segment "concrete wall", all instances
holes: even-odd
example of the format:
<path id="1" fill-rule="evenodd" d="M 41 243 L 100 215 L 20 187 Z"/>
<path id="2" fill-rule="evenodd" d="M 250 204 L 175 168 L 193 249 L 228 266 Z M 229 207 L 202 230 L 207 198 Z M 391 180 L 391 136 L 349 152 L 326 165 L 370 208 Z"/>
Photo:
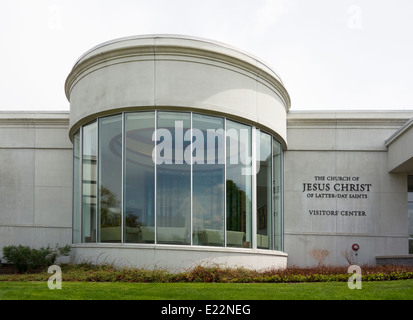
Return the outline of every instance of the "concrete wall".
<path id="1" fill-rule="evenodd" d="M 101 45 L 82 56 L 66 79 L 66 95 L 71 104 L 70 129 L 72 135 L 79 126 L 101 115 L 128 110 L 150 109 L 189 110 L 222 115 L 248 123 L 255 124 L 275 135 L 285 147 L 286 143 L 286 114 L 290 106 L 290 98 L 280 79 L 272 70 L 254 57 L 224 45 L 201 39 L 159 35 L 117 39 Z"/>
<path id="2" fill-rule="evenodd" d="M 227 267 L 242 267 L 257 270 L 273 268 L 285 269 L 287 265 L 287 254 L 278 251 L 260 250 L 256 250 L 237 248 L 203 247 L 197 246 L 154 245 L 136 244 L 124 245 L 114 244 L 78 244 L 73 246 L 73 261 L 77 263 L 86 262 L 97 264 L 106 263 L 115 264 L 122 267 L 135 267 L 148 269 L 159 268 L 166 268 L 173 272 L 182 272 L 199 265 L 208 266 L 216 265 L 216 264 Z"/>
<path id="3" fill-rule="evenodd" d="M 389 138 L 386 142 L 389 152 L 388 164 L 388 168 L 390 172 L 399 173 L 406 173 L 413 174 L 413 149 L 409 147 L 405 147 L 410 145 L 413 140 L 413 119 L 411 119 L 393 135 Z"/>
<path id="4" fill-rule="evenodd" d="M 6 245 L 26 245 L 37 248 L 49 245 L 53 247 L 71 243 L 72 208 L 72 145 L 68 137 L 69 113 L 18 112 L 16 113 L 0 112 L 0 250 Z"/>
<path id="5" fill-rule="evenodd" d="M 289 255 L 289 265 L 317 265 L 316 255 L 328 254 L 322 262 L 333 265 L 348 264 L 348 260 L 358 264 L 375 264 L 375 256 L 393 254 L 404 254 L 408 253 L 407 210 L 407 174 L 392 174 L 388 172 L 386 140 L 408 120 L 413 114 L 408 112 L 291 112 L 288 116 L 288 136 L 289 146 L 285 154 L 285 204 L 284 208 L 285 224 L 285 250 Z M 360 248 L 357 252 L 352 250 L 352 244 L 358 244 Z"/>

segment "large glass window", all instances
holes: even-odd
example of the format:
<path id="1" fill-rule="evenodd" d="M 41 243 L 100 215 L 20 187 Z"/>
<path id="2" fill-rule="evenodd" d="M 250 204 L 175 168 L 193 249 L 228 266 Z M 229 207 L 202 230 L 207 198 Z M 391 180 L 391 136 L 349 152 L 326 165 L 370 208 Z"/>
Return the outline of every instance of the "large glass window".
<path id="1" fill-rule="evenodd" d="M 273 220 L 272 219 L 272 199 L 271 195 L 272 175 L 272 139 L 270 135 L 262 132 L 257 132 L 257 147 L 256 188 L 256 199 L 257 208 L 256 206 L 257 222 L 257 248 L 261 248 L 268 249 L 272 248 L 272 238 L 271 240 Z"/>
<path id="2" fill-rule="evenodd" d="M 264 133 L 252 126 L 229 120 L 223 117 L 209 116 L 191 112 L 139 111 L 102 117 L 82 127 L 73 137 L 73 242 L 143 243 L 148 244 L 170 244 L 282 250 L 283 243 L 282 214 L 282 152 L 280 143 L 268 133 Z"/>
<path id="3" fill-rule="evenodd" d="M 272 249 L 280 251 L 284 250 L 283 249 L 283 224 L 282 205 L 283 207 L 282 198 L 282 151 L 281 144 L 275 139 L 273 139 L 273 181 L 272 185 L 273 207 L 273 220 L 274 243 Z"/>
<path id="4" fill-rule="evenodd" d="M 192 206 L 193 210 L 193 245 L 224 246 L 225 193 L 224 186 L 224 165 L 225 161 L 224 154 L 225 137 L 224 126 L 224 120 L 221 118 L 193 114 L 193 153 L 192 157 L 193 167 L 193 202 Z"/>
<path id="5" fill-rule="evenodd" d="M 251 170 L 251 153 L 251 127 L 231 121 L 226 121 L 226 132 L 227 136 L 226 147 L 226 215 L 227 222 L 226 229 L 226 245 L 232 247 L 252 247 L 252 243 L 251 230 L 252 226 L 251 215 L 251 206 L 252 180 Z"/>
<path id="6" fill-rule="evenodd" d="M 81 158 L 80 160 L 81 154 L 80 146 L 81 148 L 80 137 L 80 133 L 81 132 L 77 131 L 74 136 L 73 141 L 73 212 L 72 235 L 73 243 L 79 243 L 81 235 L 80 227 L 81 211 Z"/>
<path id="7" fill-rule="evenodd" d="M 132 243 L 154 243 L 155 213 L 155 168 L 152 153 L 154 149 L 155 143 L 152 139 L 155 127 L 155 112 L 125 113 L 125 169 L 124 178 L 125 188 L 124 192 L 125 228 L 125 242 Z"/>
<path id="8" fill-rule="evenodd" d="M 408 239 L 409 247 L 409 254 L 413 254 L 413 201 L 409 201 L 408 206 L 408 227 L 409 241 Z"/>
<path id="9" fill-rule="evenodd" d="M 122 171 L 122 115 L 118 115 L 99 119 L 99 154 L 98 158 L 99 178 L 99 192 L 100 242 L 121 242 L 122 238 L 121 221 Z"/>
<path id="10" fill-rule="evenodd" d="M 409 238 L 408 240 L 409 254 L 413 254 L 413 176 L 409 174 L 408 179 L 408 232 Z"/>
<path id="11" fill-rule="evenodd" d="M 82 144 L 83 148 L 82 153 L 82 242 L 96 242 L 97 212 L 97 136 L 97 123 L 95 122 L 83 127 L 83 139 Z"/>
<path id="12" fill-rule="evenodd" d="M 189 113 L 158 112 L 156 139 L 158 143 L 156 147 L 156 161 L 157 165 L 156 190 L 156 235 L 157 243 L 191 244 L 191 165 L 187 160 L 188 156 L 185 157 L 185 152 L 190 146 L 191 118 Z M 187 135 L 184 140 L 185 133 Z"/>

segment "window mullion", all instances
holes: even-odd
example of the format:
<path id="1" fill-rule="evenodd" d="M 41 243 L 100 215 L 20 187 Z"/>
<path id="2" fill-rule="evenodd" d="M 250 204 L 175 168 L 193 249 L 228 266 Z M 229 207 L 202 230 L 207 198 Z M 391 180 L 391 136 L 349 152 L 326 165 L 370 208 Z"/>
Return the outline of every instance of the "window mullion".
<path id="1" fill-rule="evenodd" d="M 253 125 L 251 133 L 252 134 L 251 141 L 251 152 L 252 156 L 251 161 L 252 161 L 251 166 L 251 173 L 252 185 L 251 190 L 252 204 L 251 213 L 252 227 L 251 234 L 252 248 L 257 250 L 257 193 L 257 179 L 256 181 L 257 174 L 256 169 L 257 171 L 257 166 L 256 162 L 257 158 L 256 150 L 257 152 L 256 144 L 257 134 L 255 125 L 254 127 Z"/>

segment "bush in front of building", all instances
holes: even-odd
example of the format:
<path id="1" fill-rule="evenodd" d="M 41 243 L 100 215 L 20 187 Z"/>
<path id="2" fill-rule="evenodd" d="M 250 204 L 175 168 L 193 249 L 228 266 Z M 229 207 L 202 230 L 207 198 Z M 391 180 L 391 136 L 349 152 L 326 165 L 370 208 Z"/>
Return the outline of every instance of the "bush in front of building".
<path id="1" fill-rule="evenodd" d="M 102 264 L 83 263 L 79 264 L 61 264 L 62 281 L 108 282 L 160 283 L 174 283 L 178 282 L 185 283 L 283 283 L 348 281 L 351 275 L 347 271 L 347 267 L 328 266 L 307 268 L 289 267 L 284 270 L 273 269 L 263 270 L 252 270 L 244 268 L 233 268 L 216 265 L 207 266 L 199 265 L 182 272 L 174 273 L 162 268 L 147 269 L 137 268 L 119 268 L 110 263 Z M 413 279 L 413 266 L 362 266 L 362 281 L 376 281 Z M 39 273 L 12 275 L 0 275 L 0 281 L 12 280 L 17 281 L 46 281 L 50 275 L 44 271 Z"/>
<path id="2" fill-rule="evenodd" d="M 21 245 L 17 246 L 12 245 L 3 247 L 3 256 L 6 260 L 8 264 L 10 264 L 20 273 L 26 272 L 30 269 L 33 269 L 50 266 L 56 263 L 56 259 L 60 256 L 68 256 L 70 252 L 71 248 L 69 245 L 62 247 L 57 246 L 53 249 L 48 246 L 45 248 L 36 249 Z"/>

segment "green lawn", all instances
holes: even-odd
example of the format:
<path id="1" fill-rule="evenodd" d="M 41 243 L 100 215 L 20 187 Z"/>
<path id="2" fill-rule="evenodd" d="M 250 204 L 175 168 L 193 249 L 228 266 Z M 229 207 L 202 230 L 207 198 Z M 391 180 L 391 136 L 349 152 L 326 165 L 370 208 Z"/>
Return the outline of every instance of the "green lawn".
<path id="1" fill-rule="evenodd" d="M 293 283 L 179 283 L 121 283 L 99 282 L 62 282 L 62 289 L 49 290 L 47 282 L 9 281 L 0 281 L 0 300 L 281 300 L 285 299 L 290 300 L 413 300 L 413 279 L 395 281 L 371 281 L 362 283 L 362 289 L 349 290 L 346 282 Z"/>

